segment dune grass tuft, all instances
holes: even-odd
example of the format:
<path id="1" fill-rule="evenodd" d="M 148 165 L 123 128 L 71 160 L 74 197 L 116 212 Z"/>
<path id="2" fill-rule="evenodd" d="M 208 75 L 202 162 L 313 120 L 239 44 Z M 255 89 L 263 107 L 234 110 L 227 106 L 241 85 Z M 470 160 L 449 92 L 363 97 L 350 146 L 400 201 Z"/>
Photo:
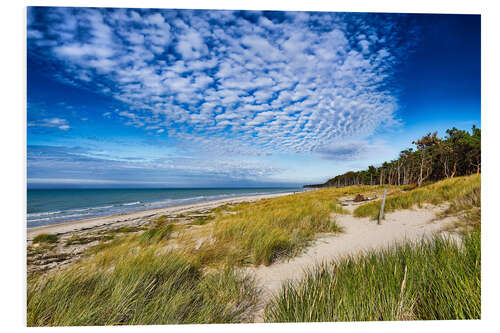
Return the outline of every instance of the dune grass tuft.
<path id="1" fill-rule="evenodd" d="M 115 237 L 114 236 L 110 234 L 110 235 L 79 235 L 75 234 L 68 238 L 65 243 L 65 247 L 71 246 L 74 245 L 82 245 L 90 243 L 97 241 L 106 241 L 111 240 Z"/>
<path id="2" fill-rule="evenodd" d="M 38 235 L 32 240 L 33 244 L 42 243 L 57 243 L 58 241 L 58 236 L 54 234 L 49 234 L 43 233 Z"/>
<path id="3" fill-rule="evenodd" d="M 239 322 L 250 320 L 247 316 L 256 303 L 256 291 L 253 280 L 229 268 L 203 275 L 201 269 L 177 254 L 161 251 L 153 246 L 146 250 L 136 251 L 127 244 L 101 251 L 89 261 L 64 270 L 52 272 L 42 277 L 36 276 L 28 280 L 27 313 L 27 326 L 72 326 L 95 325 L 135 325 L 193 323 L 222 323 Z"/>
<path id="4" fill-rule="evenodd" d="M 270 322 L 302 322 L 402 320 L 477 319 L 481 318 L 481 298 L 480 282 L 481 274 L 480 233 L 478 229 L 462 237 L 462 246 L 456 240 L 437 236 L 431 240 L 414 243 L 401 244 L 382 251 L 372 252 L 357 258 L 351 256 L 328 265 L 324 264 L 309 272 L 304 279 L 297 283 L 289 283 L 283 287 L 281 293 L 268 304 L 265 311 L 265 321 Z"/>
<path id="5" fill-rule="evenodd" d="M 169 239 L 174 229 L 174 225 L 172 224 L 168 224 L 161 226 L 157 226 L 149 229 L 142 233 L 140 237 L 140 242 L 145 243 L 149 243 L 149 242 L 153 243 L 158 242 Z"/>
<path id="6" fill-rule="evenodd" d="M 473 176 L 458 177 L 439 181 L 419 188 L 409 189 L 405 191 L 396 193 L 387 197 L 384 210 L 386 212 L 392 212 L 396 210 L 407 209 L 414 207 L 415 205 L 420 206 L 425 203 L 437 205 L 447 201 L 451 201 L 465 196 L 475 189 L 480 189 L 480 175 L 471 175 Z M 368 217 L 377 218 L 380 210 L 381 200 L 361 205 L 354 210 L 353 215 L 357 217 Z"/>

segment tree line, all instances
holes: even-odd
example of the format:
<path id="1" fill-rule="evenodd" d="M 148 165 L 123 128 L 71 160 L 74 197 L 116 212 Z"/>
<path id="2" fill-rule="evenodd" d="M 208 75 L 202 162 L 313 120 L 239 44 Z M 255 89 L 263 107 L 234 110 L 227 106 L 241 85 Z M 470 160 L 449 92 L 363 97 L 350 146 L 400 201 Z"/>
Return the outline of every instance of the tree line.
<path id="1" fill-rule="evenodd" d="M 353 185 L 403 185 L 414 184 L 420 187 L 424 182 L 436 181 L 441 179 L 480 173 L 481 167 L 481 129 L 474 125 L 470 132 L 456 128 L 448 129 L 444 138 L 438 138 L 437 132 L 429 133 L 418 140 L 412 142 L 414 147 L 403 150 L 395 160 L 384 162 L 381 166 L 377 167 L 370 165 L 367 170 L 357 171 L 350 171 L 330 179 L 323 184 L 307 185 L 303 187 L 341 187 Z"/>

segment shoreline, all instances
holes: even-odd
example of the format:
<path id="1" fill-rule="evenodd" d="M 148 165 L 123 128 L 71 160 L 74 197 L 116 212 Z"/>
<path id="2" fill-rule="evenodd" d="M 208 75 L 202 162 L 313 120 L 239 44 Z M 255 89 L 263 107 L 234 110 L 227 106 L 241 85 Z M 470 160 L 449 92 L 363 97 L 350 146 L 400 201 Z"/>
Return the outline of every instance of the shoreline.
<path id="1" fill-rule="evenodd" d="M 136 224 L 142 224 L 150 220 L 149 219 L 158 215 L 173 214 L 177 214 L 202 209 L 212 209 L 228 203 L 237 203 L 259 201 L 257 200 L 274 198 L 293 194 L 298 192 L 289 192 L 266 194 L 250 195 L 206 201 L 182 205 L 170 206 L 111 215 L 62 222 L 34 227 L 26 229 L 27 237 L 27 241 L 31 241 L 36 236 L 43 233 L 60 235 L 87 230 L 95 228 L 115 225 L 120 224 L 128 224 L 136 222 Z"/>

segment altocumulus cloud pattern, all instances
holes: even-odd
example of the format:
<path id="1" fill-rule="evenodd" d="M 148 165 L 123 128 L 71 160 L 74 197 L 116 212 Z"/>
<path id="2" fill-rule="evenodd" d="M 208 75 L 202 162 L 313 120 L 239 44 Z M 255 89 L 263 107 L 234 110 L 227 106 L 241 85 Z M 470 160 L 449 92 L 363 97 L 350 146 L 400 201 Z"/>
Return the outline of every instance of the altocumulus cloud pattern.
<path id="1" fill-rule="evenodd" d="M 399 123 L 395 114 L 398 107 L 397 92 L 392 84 L 397 66 L 414 44 L 416 33 L 412 31 L 411 19 L 404 15 L 392 14 L 317 13 L 297 12 L 255 12 L 72 8 L 32 8 L 28 12 L 28 52 L 31 57 L 37 57 L 60 69 L 54 73 L 58 80 L 80 87 L 93 90 L 122 102 L 125 107 L 114 111 L 126 124 L 164 135 L 204 150 L 219 150 L 236 154 L 313 153 L 328 154 L 334 144 L 348 140 L 361 140 L 371 135 L 378 129 Z"/>

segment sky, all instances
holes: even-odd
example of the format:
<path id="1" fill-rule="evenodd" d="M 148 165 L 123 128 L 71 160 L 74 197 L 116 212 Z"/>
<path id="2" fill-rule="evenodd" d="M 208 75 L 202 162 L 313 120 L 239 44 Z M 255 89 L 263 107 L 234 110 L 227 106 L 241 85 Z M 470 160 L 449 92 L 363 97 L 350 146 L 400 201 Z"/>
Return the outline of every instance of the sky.
<path id="1" fill-rule="evenodd" d="M 81 187 L 280 187 L 319 183 L 350 170 L 359 170 L 396 158 L 399 152 L 431 130 L 443 136 L 447 128 L 469 129 L 481 123 L 480 15 L 452 15 L 194 10 L 43 7 L 27 7 L 27 182 L 29 188 Z"/>

